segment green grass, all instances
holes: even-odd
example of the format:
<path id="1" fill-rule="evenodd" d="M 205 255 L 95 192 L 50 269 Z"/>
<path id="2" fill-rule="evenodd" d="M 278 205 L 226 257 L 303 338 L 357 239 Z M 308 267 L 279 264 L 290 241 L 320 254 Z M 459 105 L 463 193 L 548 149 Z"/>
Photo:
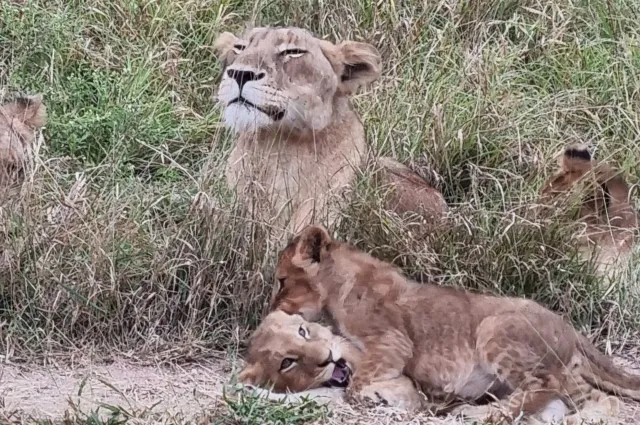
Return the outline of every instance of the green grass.
<path id="1" fill-rule="evenodd" d="M 241 394 L 235 398 L 223 397 L 226 405 L 226 410 L 216 415 L 210 425 L 259 425 L 263 424 L 278 425 L 299 425 L 311 422 L 323 423 L 323 419 L 327 418 L 331 413 L 326 406 L 321 405 L 310 399 L 295 403 L 277 402 L 271 401 L 256 395 L 239 393 Z"/>
<path id="2" fill-rule="evenodd" d="M 39 419 L 31 417 L 23 417 L 16 412 L 2 418 L 17 425 L 100 425 L 153 424 L 165 424 L 186 425 L 196 423 L 200 425 L 301 425 L 311 423 L 326 423 L 326 419 L 333 414 L 327 406 L 319 404 L 311 399 L 303 399 L 297 402 L 271 401 L 263 397 L 253 394 L 240 393 L 234 396 L 225 395 L 221 400 L 220 404 L 213 407 L 209 407 L 184 418 L 182 414 L 154 413 L 145 410 L 137 412 L 122 408 L 118 406 L 104 405 L 87 412 L 76 406 L 67 413 L 63 419 Z"/>
<path id="3" fill-rule="evenodd" d="M 212 100 L 221 70 L 211 47 L 221 30 L 239 31 L 246 23 L 301 26 L 333 40 L 352 38 L 376 43 L 384 58 L 384 77 L 354 101 L 366 124 L 368 141 L 377 153 L 393 155 L 423 173 L 444 193 L 453 210 L 453 229 L 428 235 L 411 233 L 404 224 L 383 211 L 365 173 L 358 182 L 358 197 L 346 212 L 339 235 L 402 267 L 411 276 L 464 287 L 534 297 L 586 329 L 605 329 L 610 337 L 622 339 L 638 325 L 638 308 L 633 286 L 639 273 L 638 267 L 605 294 L 589 266 L 577 260 L 566 222 L 559 215 L 553 223 L 526 220 L 526 208 L 554 166 L 553 157 L 566 142 L 582 140 L 597 148 L 597 156 L 621 166 L 633 182 L 640 182 L 640 116 L 640 3 L 630 0 L 479 0 L 474 2 L 325 0 L 321 1 L 162 0 L 0 1 L 0 95 L 42 92 L 50 113 L 43 148 L 19 200 L 3 207 L 0 229 L 6 261 L 0 268 L 0 351 L 20 358 L 95 346 L 104 349 L 155 351 L 181 345 L 209 349 L 242 343 L 261 316 L 271 292 L 276 246 L 271 246 L 262 226 L 240 215 L 225 184 L 222 170 L 232 141 Z M 87 181 L 74 199 L 61 202 L 82 177 Z"/>

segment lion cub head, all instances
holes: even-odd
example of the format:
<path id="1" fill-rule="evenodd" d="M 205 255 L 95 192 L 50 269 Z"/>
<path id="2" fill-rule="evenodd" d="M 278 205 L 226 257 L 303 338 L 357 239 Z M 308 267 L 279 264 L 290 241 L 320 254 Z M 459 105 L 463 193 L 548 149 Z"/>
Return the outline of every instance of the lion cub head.
<path id="1" fill-rule="evenodd" d="M 317 273 L 322 250 L 330 240 L 330 236 L 322 229 L 317 226 L 308 226 L 291 239 L 289 243 L 279 254 L 275 273 L 278 284 L 278 290 L 271 302 L 270 310 L 278 309 L 291 314 L 299 313 L 309 320 L 317 320 L 322 306 L 322 298 L 320 290 L 313 281 L 313 274 Z M 310 229 L 319 231 L 311 233 Z"/>
<path id="2" fill-rule="evenodd" d="M 35 131 L 44 126 L 46 119 L 46 109 L 41 96 L 34 96 L 32 97 L 21 97 L 11 102 L 6 103 L 0 106 L 0 182 L 5 182 L 11 173 L 20 170 L 22 166 L 26 149 L 35 140 Z"/>
<path id="3" fill-rule="evenodd" d="M 582 219 L 586 219 L 595 222 L 604 222 L 617 227 L 638 227 L 638 216 L 630 201 L 630 192 L 629 187 L 622 174 L 605 163 L 593 160 L 590 153 L 586 147 L 579 145 L 567 147 L 559 160 L 559 169 L 555 175 L 545 183 L 541 191 L 541 196 L 547 200 L 565 200 L 571 191 L 577 191 L 582 196 L 582 200 L 578 215 Z"/>
<path id="4" fill-rule="evenodd" d="M 382 59 L 373 45 L 351 41 L 346 41 L 335 45 L 330 42 L 316 38 L 305 30 L 298 28 L 256 28 L 239 37 L 227 32 L 221 34 L 214 45 L 223 62 L 224 70 L 218 93 L 218 100 L 223 109 L 225 123 L 237 132 L 243 132 L 260 129 L 279 128 L 321 130 L 330 123 L 336 107 L 361 86 L 378 78 Z"/>
<path id="5" fill-rule="evenodd" d="M 348 385 L 358 359 L 357 352 L 344 338 L 336 335 L 328 328 L 320 324 L 306 321 L 301 315 L 293 315 L 277 310 L 267 315 L 251 337 L 248 353 L 247 364 L 238 377 L 240 382 L 263 387 L 273 387 L 274 392 L 298 392 L 324 386 L 344 387 Z"/>
<path id="6" fill-rule="evenodd" d="M 540 196 L 543 202 L 557 205 L 568 204 L 577 196 L 577 218 L 586 224 L 584 236 L 588 242 L 601 249 L 598 261 L 599 265 L 607 265 L 616 259 L 619 253 L 624 253 L 629 251 L 635 239 L 640 220 L 630 198 L 630 189 L 621 172 L 602 162 L 594 160 L 587 148 L 581 145 L 574 145 L 566 148 L 559 159 L 559 170 L 543 185 Z"/>
<path id="7" fill-rule="evenodd" d="M 397 278 L 402 279 L 393 265 L 379 260 L 347 242 L 332 238 L 326 228 L 321 225 L 314 224 L 307 226 L 294 237 L 280 253 L 276 267 L 276 276 L 279 286 L 271 301 L 270 310 L 281 310 L 291 314 L 297 313 L 303 315 L 306 320 L 315 321 L 322 319 L 328 319 L 337 325 L 336 318 L 326 314 L 326 307 L 332 300 L 343 295 L 341 291 L 343 287 L 352 287 L 351 291 L 359 291 L 365 289 L 381 296 L 387 292 Z"/>

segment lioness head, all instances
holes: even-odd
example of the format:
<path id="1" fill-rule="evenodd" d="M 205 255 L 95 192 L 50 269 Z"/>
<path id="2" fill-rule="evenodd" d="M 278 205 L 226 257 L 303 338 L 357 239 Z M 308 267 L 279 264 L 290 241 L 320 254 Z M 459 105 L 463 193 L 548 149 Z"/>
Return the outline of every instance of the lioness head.
<path id="1" fill-rule="evenodd" d="M 584 219 L 593 224 L 605 224 L 622 228 L 638 227 L 638 216 L 629 199 L 630 189 L 622 174 L 605 163 L 594 160 L 587 148 L 581 145 L 574 145 L 566 148 L 559 159 L 559 170 L 542 186 L 541 197 L 544 201 L 559 202 L 567 201 L 571 193 L 575 193 L 581 198 L 578 213 L 579 218 Z"/>
<path id="2" fill-rule="evenodd" d="M 279 310 L 268 314 L 251 337 L 248 355 L 247 364 L 238 377 L 240 382 L 263 387 L 272 385 L 274 392 L 297 392 L 324 386 L 344 387 L 348 384 L 357 359 L 357 353 L 345 339 L 336 335 L 328 328 L 317 323 L 308 322 L 300 315 L 291 315 Z"/>
<path id="3" fill-rule="evenodd" d="M 347 97 L 364 84 L 376 80 L 380 73 L 380 55 L 374 46 L 364 43 L 348 41 L 335 45 L 330 42 L 316 38 L 305 30 L 298 28 L 255 28 L 240 38 L 228 32 L 221 34 L 214 45 L 223 62 L 224 70 L 218 93 L 218 100 L 224 110 L 225 123 L 237 132 L 242 132 L 264 128 L 280 128 L 320 130 L 329 124 L 339 99 Z"/>

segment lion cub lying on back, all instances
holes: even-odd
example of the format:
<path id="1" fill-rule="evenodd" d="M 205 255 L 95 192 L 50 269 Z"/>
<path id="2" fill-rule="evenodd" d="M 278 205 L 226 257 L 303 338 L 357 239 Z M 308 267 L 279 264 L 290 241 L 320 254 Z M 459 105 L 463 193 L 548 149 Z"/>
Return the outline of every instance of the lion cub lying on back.
<path id="1" fill-rule="evenodd" d="M 388 403 L 416 407 L 417 399 L 408 386 L 398 385 L 398 381 L 413 379 L 430 400 L 448 402 L 455 400 L 474 401 L 490 392 L 503 400 L 487 415 L 492 416 L 504 408 L 509 419 L 521 414 L 539 416 L 545 420 L 556 419 L 588 402 L 605 398 L 596 388 L 640 400 L 640 377 L 630 376 L 618 369 L 585 338 L 559 316 L 531 300 L 485 295 L 457 289 L 413 282 L 404 277 L 396 268 L 369 255 L 344 242 L 333 240 L 322 226 L 309 226 L 280 253 L 276 274 L 281 286 L 271 306 L 282 313 L 273 312 L 257 330 L 250 345 L 248 365 L 241 374 L 241 381 L 258 385 L 273 385 L 278 390 L 299 391 L 327 384 L 348 384 L 347 393 L 352 400 L 382 399 Z M 283 313 L 298 313 L 311 322 L 316 320 L 322 311 L 328 312 L 340 337 L 328 338 L 301 319 L 288 319 Z"/>
<path id="2" fill-rule="evenodd" d="M 243 204 L 253 208 L 257 219 L 296 232 L 315 220 L 333 224 L 339 211 L 337 204 L 353 187 L 357 173 L 362 169 L 368 155 L 363 124 L 349 101 L 360 87 L 379 79 L 382 60 L 376 48 L 368 43 L 346 41 L 336 44 L 317 38 L 302 28 L 254 28 L 241 37 L 225 32 L 216 40 L 216 49 L 223 63 L 224 70 L 218 93 L 218 101 L 223 110 L 225 124 L 236 133 L 235 145 L 228 160 L 226 173 L 228 185 L 236 189 Z M 387 157 L 378 161 L 377 166 L 382 169 L 381 182 L 398 193 L 389 197 L 387 208 L 401 213 L 407 210 L 439 218 L 446 210 L 445 198 L 409 168 Z"/>

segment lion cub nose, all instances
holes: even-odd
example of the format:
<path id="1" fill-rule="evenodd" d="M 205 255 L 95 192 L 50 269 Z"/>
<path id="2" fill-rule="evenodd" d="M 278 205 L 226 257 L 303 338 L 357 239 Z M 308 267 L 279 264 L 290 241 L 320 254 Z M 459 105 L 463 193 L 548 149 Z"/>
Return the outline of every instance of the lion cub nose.
<path id="1" fill-rule="evenodd" d="M 245 83 L 252 81 L 256 81 L 260 80 L 266 76 L 265 72 L 261 71 L 256 73 L 256 72 L 249 70 L 227 69 L 227 75 L 236 81 L 241 91 Z"/>

